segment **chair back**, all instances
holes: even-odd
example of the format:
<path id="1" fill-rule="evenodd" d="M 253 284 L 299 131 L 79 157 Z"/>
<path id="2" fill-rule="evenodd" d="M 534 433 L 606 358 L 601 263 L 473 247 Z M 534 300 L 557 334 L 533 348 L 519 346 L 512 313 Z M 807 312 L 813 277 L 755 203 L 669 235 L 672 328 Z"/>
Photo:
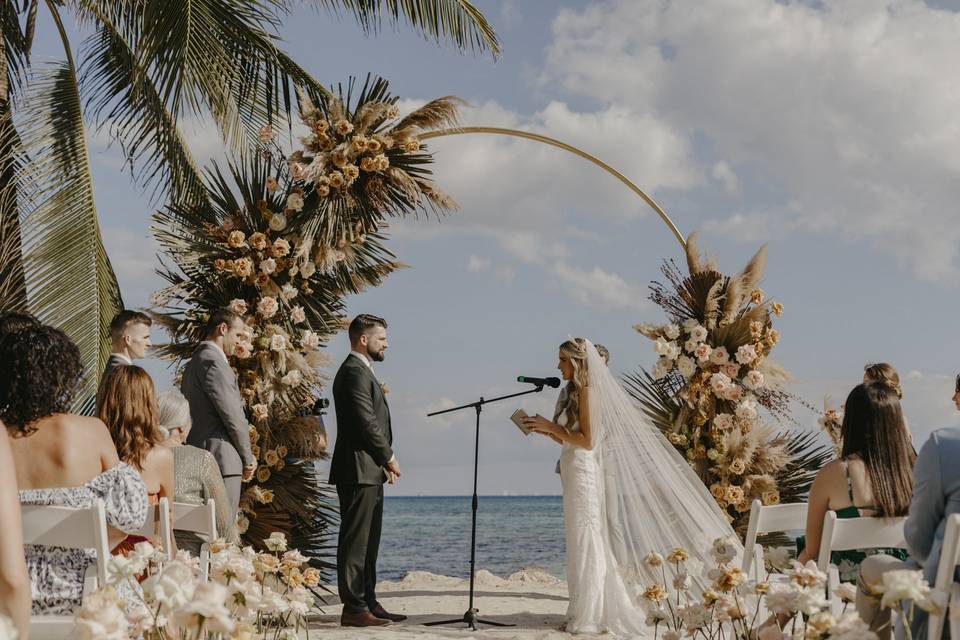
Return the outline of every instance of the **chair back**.
<path id="1" fill-rule="evenodd" d="M 830 510 L 825 514 L 818 559 L 818 569 L 827 573 L 830 563 L 831 552 L 859 549 L 892 548 L 905 548 L 904 527 L 905 518 L 884 519 L 878 517 L 838 518 L 835 511 Z"/>
<path id="2" fill-rule="evenodd" d="M 157 505 L 153 507 L 144 524 L 139 530 L 129 531 L 128 533 L 145 537 L 152 539 L 159 537 L 160 544 L 167 559 L 171 559 L 172 539 L 170 511 L 170 501 L 165 497 L 161 497 Z"/>
<path id="3" fill-rule="evenodd" d="M 933 589 L 942 594 L 951 594 L 949 605 L 950 609 L 957 604 L 952 596 L 953 586 L 956 567 L 960 561 L 960 514 L 955 513 L 948 516 L 945 528 L 944 537 L 935 582 Z M 927 626 L 928 640 L 940 640 L 943 630 L 945 610 L 929 614 Z"/>
<path id="4" fill-rule="evenodd" d="M 209 576 L 210 559 L 209 543 L 217 538 L 215 501 L 209 498 L 204 505 L 197 505 L 175 502 L 173 506 L 173 531 L 183 531 L 197 533 L 205 540 L 201 547 L 199 556 L 201 571 L 201 578 L 206 582 Z"/>
<path id="5" fill-rule="evenodd" d="M 752 503 L 745 540 L 742 571 L 748 574 L 753 567 L 756 573 L 755 579 L 761 581 L 763 577 L 761 573 L 763 566 L 763 550 L 761 545 L 756 544 L 758 535 L 775 532 L 782 532 L 805 529 L 808 507 L 807 503 L 795 503 L 763 506 L 759 499 L 755 499 Z"/>
<path id="6" fill-rule="evenodd" d="M 97 499 L 88 507 L 83 508 L 45 505 L 21 505 L 21 514 L 23 538 L 24 544 L 40 546 L 53 546 L 74 549 L 93 549 L 96 553 L 96 570 L 98 583 L 102 585 L 106 584 L 107 574 L 107 564 L 110 554 L 104 504 L 102 499 Z"/>

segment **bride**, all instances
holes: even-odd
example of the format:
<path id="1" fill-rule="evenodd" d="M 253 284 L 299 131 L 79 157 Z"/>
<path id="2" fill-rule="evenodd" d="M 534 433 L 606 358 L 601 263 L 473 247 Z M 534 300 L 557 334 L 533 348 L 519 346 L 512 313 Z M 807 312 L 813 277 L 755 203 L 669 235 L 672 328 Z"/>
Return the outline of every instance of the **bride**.
<path id="1" fill-rule="evenodd" d="M 526 419 L 527 426 L 563 444 L 560 461 L 566 541 L 566 575 L 570 594 L 565 629 L 572 633 L 610 633 L 631 637 L 653 636 L 639 598 L 645 588 L 661 581 L 660 570 L 653 570 L 643 562 L 648 554 L 682 547 L 690 553 L 689 568 L 713 566 L 709 556 L 714 539 L 733 536 L 733 531 L 723 513 L 689 465 L 631 401 L 592 343 L 579 337 L 560 345 L 558 367 L 568 384 L 559 398 L 553 422 L 539 415 Z"/>

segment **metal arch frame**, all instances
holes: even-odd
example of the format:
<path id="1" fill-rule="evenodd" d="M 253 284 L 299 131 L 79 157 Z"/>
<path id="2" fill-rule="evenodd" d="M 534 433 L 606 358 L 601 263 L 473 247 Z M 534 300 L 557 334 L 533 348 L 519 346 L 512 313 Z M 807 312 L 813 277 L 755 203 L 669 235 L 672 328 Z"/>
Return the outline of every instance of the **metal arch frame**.
<path id="1" fill-rule="evenodd" d="M 594 164 L 616 178 L 642 199 L 652 208 L 671 231 L 684 250 L 686 246 L 686 240 L 675 224 L 658 203 L 624 175 L 608 164 L 596 157 L 578 148 L 571 145 L 550 137 L 525 131 L 507 128 L 479 126 L 451 128 L 423 133 L 419 136 L 419 140 L 424 140 L 463 134 L 482 133 L 522 138 L 542 143 L 562 149 L 574 154 Z"/>

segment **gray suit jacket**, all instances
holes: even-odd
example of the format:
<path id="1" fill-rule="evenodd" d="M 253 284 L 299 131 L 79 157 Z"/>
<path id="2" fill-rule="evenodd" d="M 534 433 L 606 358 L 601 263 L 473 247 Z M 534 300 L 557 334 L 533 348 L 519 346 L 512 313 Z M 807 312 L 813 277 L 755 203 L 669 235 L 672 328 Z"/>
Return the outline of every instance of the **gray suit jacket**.
<path id="1" fill-rule="evenodd" d="M 389 408 L 379 383 L 368 366 L 356 356 L 348 355 L 336 374 L 333 384 L 333 393 L 337 419 L 337 437 L 331 465 L 330 484 L 363 484 L 368 485 L 383 484 L 387 478 L 383 467 L 393 455 L 392 447 L 393 439 Z"/>
<path id="2" fill-rule="evenodd" d="M 127 361 L 122 359 L 114 354 L 111 354 L 106 363 L 99 382 L 102 384 L 102 382 L 110 371 L 118 366 L 125 365 L 130 365 Z"/>
<path id="3" fill-rule="evenodd" d="M 960 458 L 960 429 L 948 428 L 933 432 L 920 451 L 914 469 L 913 496 L 904 532 L 911 558 L 922 567 L 924 576 L 932 587 L 935 581 L 944 537 L 946 518 L 953 513 L 960 513 L 960 467 L 957 463 Z M 918 610 L 914 620 L 914 631 L 922 634 L 913 637 L 924 637 L 926 616 Z"/>
<path id="4" fill-rule="evenodd" d="M 184 369 L 180 389 L 189 402 L 193 426 L 188 436 L 187 443 L 210 451 L 214 456 L 224 476 L 241 475 L 243 465 L 252 465 L 255 461 L 251 448 L 248 422 L 234 372 L 216 346 L 204 341 L 196 350 Z"/>

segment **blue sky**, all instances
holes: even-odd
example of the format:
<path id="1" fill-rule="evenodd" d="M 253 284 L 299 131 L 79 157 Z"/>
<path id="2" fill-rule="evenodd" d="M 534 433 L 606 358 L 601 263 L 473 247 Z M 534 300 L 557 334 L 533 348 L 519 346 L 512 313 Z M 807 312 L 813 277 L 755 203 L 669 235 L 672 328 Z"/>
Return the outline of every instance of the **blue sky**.
<path id="1" fill-rule="evenodd" d="M 864 363 L 888 360 L 904 375 L 905 407 L 916 440 L 958 421 L 949 399 L 955 373 L 960 370 L 957 289 L 960 268 L 960 80 L 954 67 L 960 53 L 960 7 L 954 2 L 776 2 L 772 0 L 536 2 L 478 1 L 502 37 L 504 54 L 497 62 L 437 46 L 401 29 L 365 39 L 354 23 L 305 10 L 291 17 L 282 34 L 288 52 L 324 83 L 372 72 L 386 77 L 407 106 L 450 93 L 470 101 L 464 123 L 524 128 L 569 141 L 611 163 L 656 198 L 684 233 L 695 229 L 727 273 L 741 268 L 761 244 L 769 243 L 769 267 L 762 287 L 786 306 L 776 358 L 796 375 L 791 389 L 816 406 L 827 392 L 839 401 L 859 381 Z M 518 390 L 516 375 L 553 375 L 557 345 L 569 335 L 583 335 L 609 346 L 617 372 L 654 362 L 651 345 L 630 326 L 663 318 L 645 295 L 664 258 L 683 259 L 677 242 L 642 202 L 599 169 L 561 151 L 515 140 L 462 136 L 433 142 L 438 185 L 459 201 L 463 210 L 444 220 L 396 221 L 390 246 L 412 268 L 396 273 L 384 286 L 349 300 L 350 313 L 371 312 L 389 319 L 391 349 L 377 373 L 390 387 L 397 453 L 405 475 L 392 494 L 469 494 L 473 415 L 425 418 L 427 411 Z M 152 204 L 131 187 L 116 153 L 98 142 L 93 155 L 97 202 L 107 245 L 129 306 L 143 306 L 161 283 L 153 273 L 156 248 L 147 231 Z M 556 396 L 547 394 L 487 408 L 481 438 L 481 493 L 558 493 L 557 447 L 546 439 L 522 436 L 506 418 L 518 406 L 548 414 Z M 191 138 L 198 159 L 223 158 L 216 135 L 199 120 Z M 170 372 L 161 363 L 148 365 L 161 388 L 169 385 Z M 815 428 L 815 414 L 797 409 L 798 428 Z M 337 362 L 349 349 L 344 336 L 329 347 Z M 42 30 L 41 51 L 55 51 L 51 28 Z"/>

